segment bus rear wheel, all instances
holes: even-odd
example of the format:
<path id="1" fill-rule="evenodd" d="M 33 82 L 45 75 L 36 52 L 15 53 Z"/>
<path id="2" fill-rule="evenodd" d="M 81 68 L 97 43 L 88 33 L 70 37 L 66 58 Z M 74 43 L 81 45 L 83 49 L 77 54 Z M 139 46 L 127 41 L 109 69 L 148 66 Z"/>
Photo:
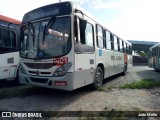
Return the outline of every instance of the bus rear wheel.
<path id="1" fill-rule="evenodd" d="M 103 71 L 101 67 L 97 67 L 96 70 L 94 78 L 93 88 L 97 90 L 99 88 L 102 86 L 104 77 L 103 76 Z"/>

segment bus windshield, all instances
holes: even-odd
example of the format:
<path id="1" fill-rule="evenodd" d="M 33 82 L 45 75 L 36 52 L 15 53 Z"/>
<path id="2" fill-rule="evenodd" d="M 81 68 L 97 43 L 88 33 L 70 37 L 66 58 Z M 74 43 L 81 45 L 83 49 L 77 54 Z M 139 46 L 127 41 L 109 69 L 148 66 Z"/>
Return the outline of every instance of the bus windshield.
<path id="1" fill-rule="evenodd" d="M 58 17 L 60 18 L 56 18 L 51 21 L 50 20 L 50 19 L 39 21 L 34 22 L 30 23 L 30 22 L 22 26 L 21 32 L 22 36 L 21 41 L 21 51 L 20 53 L 21 57 L 31 59 L 46 59 L 67 54 L 69 51 L 71 46 L 71 42 L 70 23 L 70 17 Z"/>

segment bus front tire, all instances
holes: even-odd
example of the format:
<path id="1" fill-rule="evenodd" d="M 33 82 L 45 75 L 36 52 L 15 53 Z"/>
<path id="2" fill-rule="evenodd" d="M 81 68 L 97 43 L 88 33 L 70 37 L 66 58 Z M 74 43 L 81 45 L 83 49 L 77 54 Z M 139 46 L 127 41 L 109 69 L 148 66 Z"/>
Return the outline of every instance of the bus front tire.
<path id="1" fill-rule="evenodd" d="M 102 86 L 104 77 L 103 76 L 103 72 L 102 68 L 98 66 L 96 69 L 96 71 L 94 77 L 93 88 L 97 90 L 99 88 Z"/>

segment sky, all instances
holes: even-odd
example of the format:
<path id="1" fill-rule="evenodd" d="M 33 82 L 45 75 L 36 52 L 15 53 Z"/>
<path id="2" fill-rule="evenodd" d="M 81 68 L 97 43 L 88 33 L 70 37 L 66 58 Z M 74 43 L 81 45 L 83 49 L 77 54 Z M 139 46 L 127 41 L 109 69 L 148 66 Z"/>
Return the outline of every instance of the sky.
<path id="1" fill-rule="evenodd" d="M 86 10 L 102 22 L 105 27 L 123 39 L 128 40 L 154 41 L 159 42 L 160 42 L 160 0 L 71 0 L 76 2 Z M 59 2 L 60 0 L 0 0 L 0 14 L 3 15 L 10 17 L 15 19 L 22 20 L 24 14 L 29 11 L 38 7 L 57 2 Z M 62 0 L 60 1 L 62 2 L 67 0 Z"/>

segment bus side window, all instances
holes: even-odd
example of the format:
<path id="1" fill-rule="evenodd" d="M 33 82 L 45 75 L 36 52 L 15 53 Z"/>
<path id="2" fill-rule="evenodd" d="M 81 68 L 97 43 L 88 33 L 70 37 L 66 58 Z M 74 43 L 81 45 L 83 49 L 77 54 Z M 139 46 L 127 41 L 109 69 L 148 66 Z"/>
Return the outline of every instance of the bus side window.
<path id="1" fill-rule="evenodd" d="M 118 51 L 120 51 L 120 40 L 119 42 L 120 39 L 118 37 L 117 39 Z"/>
<path id="2" fill-rule="evenodd" d="M 128 55 L 128 44 L 126 42 L 126 52 Z"/>
<path id="3" fill-rule="evenodd" d="M 96 30 L 97 42 L 97 46 L 100 48 L 104 48 L 104 44 L 103 41 L 104 43 L 103 38 L 103 28 L 101 26 L 97 25 L 96 26 Z"/>
<path id="4" fill-rule="evenodd" d="M 93 26 L 91 24 L 87 23 L 86 30 L 85 29 L 86 42 L 85 40 L 86 45 L 90 46 L 94 46 L 94 42 L 92 41 L 94 41 L 93 37 L 94 39 L 93 34 Z"/>
<path id="5" fill-rule="evenodd" d="M 118 51 L 118 41 L 116 40 L 118 40 L 116 36 L 114 36 L 114 50 Z"/>
<path id="6" fill-rule="evenodd" d="M 126 44 L 127 43 L 123 42 L 124 48 L 124 53 L 126 53 Z"/>
<path id="7" fill-rule="evenodd" d="M 107 31 L 105 31 L 106 35 L 105 38 L 106 42 L 105 40 L 106 45 L 106 49 L 111 50 L 111 33 Z"/>
<path id="8" fill-rule="evenodd" d="M 132 46 L 130 44 L 130 53 L 132 56 Z"/>
<path id="9" fill-rule="evenodd" d="M 13 49 L 11 48 L 16 48 L 16 33 L 13 31 L 2 29 L 0 29 L 1 35 L 0 37 L 1 41 L 1 46 L 7 48 L 6 51 L 9 51 Z"/>
<path id="10" fill-rule="evenodd" d="M 10 47 L 15 48 L 16 48 L 16 34 L 12 31 L 10 31 Z"/>
<path id="11" fill-rule="evenodd" d="M 94 41 L 93 30 L 93 25 L 89 23 L 85 20 L 80 20 L 80 41 L 81 43 L 86 45 L 89 46 L 94 46 L 94 42 L 92 41 Z"/>
<path id="12" fill-rule="evenodd" d="M 127 43 L 128 49 L 128 54 L 131 54 L 131 46 L 128 44 Z"/>
<path id="13" fill-rule="evenodd" d="M 122 39 L 119 39 L 119 42 L 120 52 L 123 52 L 123 43 Z"/>
<path id="14" fill-rule="evenodd" d="M 111 37 L 111 50 L 114 50 L 114 38 L 112 33 L 110 37 Z"/>
<path id="15" fill-rule="evenodd" d="M 75 42 L 78 42 L 78 28 L 77 24 L 78 20 L 77 22 L 77 17 L 75 15 L 74 19 L 75 17 L 74 22 L 74 34 Z"/>

